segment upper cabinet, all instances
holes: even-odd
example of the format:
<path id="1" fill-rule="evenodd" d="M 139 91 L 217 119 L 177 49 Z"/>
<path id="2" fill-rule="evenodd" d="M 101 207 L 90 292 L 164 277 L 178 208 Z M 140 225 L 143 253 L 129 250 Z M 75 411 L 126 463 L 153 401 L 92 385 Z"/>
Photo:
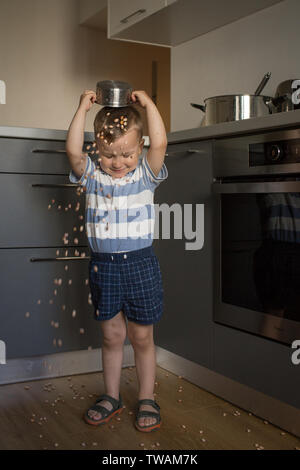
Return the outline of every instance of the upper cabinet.
<path id="1" fill-rule="evenodd" d="M 129 2 L 122 0 L 114 0 L 110 1 L 108 0 L 108 37 L 114 36 L 150 16 L 162 9 L 166 6 L 166 0 L 132 0 Z"/>
<path id="2" fill-rule="evenodd" d="M 232 0 L 131 0 L 80 0 L 81 10 L 80 24 L 104 30 L 104 18 L 107 18 L 107 38 L 169 47 L 179 45 L 196 37 L 252 14 L 278 3 L 283 0 L 254 0 L 248 1 Z"/>

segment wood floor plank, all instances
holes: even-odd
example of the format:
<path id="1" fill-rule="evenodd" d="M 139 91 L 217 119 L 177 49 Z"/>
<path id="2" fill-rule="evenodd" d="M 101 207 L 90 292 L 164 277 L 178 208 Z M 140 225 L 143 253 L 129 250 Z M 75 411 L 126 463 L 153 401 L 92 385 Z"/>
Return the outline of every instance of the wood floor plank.
<path id="1" fill-rule="evenodd" d="M 83 420 L 84 413 L 104 391 L 103 372 L 27 382 L 0 386 L 0 450 L 37 449 L 63 449 L 70 450 L 99 449 L 103 450 L 148 449 L 176 450 L 195 449 L 256 449 L 259 444 L 266 449 L 300 449 L 300 439 L 247 412 L 162 368 L 157 366 L 155 393 L 155 398 L 161 408 L 162 427 L 151 434 L 139 432 L 134 426 L 138 392 L 138 385 L 135 366 L 122 369 L 120 391 L 124 404 L 124 409 L 121 415 L 112 419 L 109 423 L 96 427 L 86 424 Z"/>

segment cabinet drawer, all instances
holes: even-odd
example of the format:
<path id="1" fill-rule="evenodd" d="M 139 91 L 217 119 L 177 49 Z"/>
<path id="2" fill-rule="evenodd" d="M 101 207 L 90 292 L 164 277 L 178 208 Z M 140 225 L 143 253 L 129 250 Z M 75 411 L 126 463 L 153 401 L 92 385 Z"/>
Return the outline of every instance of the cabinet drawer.
<path id="1" fill-rule="evenodd" d="M 132 0 L 129 2 L 124 2 L 124 0 L 108 0 L 108 5 L 109 37 L 127 28 L 151 15 L 157 11 L 165 7 L 165 0 L 151 0 L 151 3 L 147 0 Z"/>
<path id="2" fill-rule="evenodd" d="M 212 145 L 211 141 L 200 141 L 196 142 L 189 142 L 169 144 L 167 148 L 165 162 L 168 169 L 169 175 L 167 184 L 160 185 L 162 188 L 158 188 L 164 195 L 169 202 L 171 192 L 170 188 L 180 188 L 180 195 L 185 203 L 189 203 L 196 202 L 201 194 L 205 194 L 210 191 L 212 180 L 208 178 L 208 170 L 212 163 Z M 188 185 L 181 179 L 188 178 Z"/>
<path id="3" fill-rule="evenodd" d="M 70 170 L 70 166 L 65 149 L 65 141 L 27 139 L 7 138 L 0 137 L 0 172 L 17 173 L 61 174 L 68 174 Z"/>
<path id="4" fill-rule="evenodd" d="M 86 283 L 88 276 L 88 265 L 89 259 L 79 258 L 75 260 L 57 261 L 31 261 L 31 259 L 47 260 L 56 257 L 56 248 L 29 248 L 27 249 L 18 249 L 0 250 L 0 264 L 2 268 L 0 273 L 1 285 L 0 308 L 1 313 L 0 324 L 0 337 L 6 344 L 7 359 L 55 353 L 59 352 L 99 347 L 99 331 L 93 317 L 93 307 L 89 302 L 89 287 Z M 56 279 L 60 281 L 60 285 L 53 283 Z M 56 328 L 51 322 L 59 323 Z M 84 333 L 80 333 L 80 328 L 84 328 Z M 73 310 L 76 310 L 76 315 L 72 316 Z M 58 338 L 62 342 L 60 347 L 58 343 Z M 52 342 L 56 338 L 56 345 Z M 69 266 L 67 272 L 65 266 Z M 30 315 L 26 316 L 27 311 Z"/>
<path id="5" fill-rule="evenodd" d="M 1 220 L 0 248 L 17 247 L 75 246 L 78 238 L 78 245 L 86 246 L 88 242 L 86 237 L 84 223 L 85 193 L 79 193 L 77 185 L 71 185 L 67 176 L 47 175 L 6 174 L 1 173 L 0 179 Z M 64 244 L 63 238 L 65 233 L 68 233 L 69 244 Z M 80 205 L 79 211 L 77 206 L 78 201 Z M 79 217 L 84 217 L 81 221 Z M 72 229 L 76 227 L 76 232 Z"/>

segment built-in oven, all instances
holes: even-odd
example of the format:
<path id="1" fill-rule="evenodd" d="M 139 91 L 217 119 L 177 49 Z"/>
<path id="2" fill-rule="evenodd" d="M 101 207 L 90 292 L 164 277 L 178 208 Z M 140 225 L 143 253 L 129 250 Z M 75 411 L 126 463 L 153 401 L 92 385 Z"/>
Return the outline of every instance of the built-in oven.
<path id="1" fill-rule="evenodd" d="M 215 140 L 213 162 L 214 180 L 213 184 L 214 200 L 214 231 L 215 235 L 214 266 L 214 309 L 213 318 L 215 322 L 269 338 L 284 344 L 290 344 L 296 339 L 300 339 L 300 128 L 245 136 Z"/>

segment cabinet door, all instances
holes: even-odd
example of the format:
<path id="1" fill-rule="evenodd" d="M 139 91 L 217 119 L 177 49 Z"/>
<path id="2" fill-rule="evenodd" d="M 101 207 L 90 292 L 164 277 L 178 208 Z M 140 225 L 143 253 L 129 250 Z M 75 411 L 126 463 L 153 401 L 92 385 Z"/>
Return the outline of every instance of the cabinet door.
<path id="1" fill-rule="evenodd" d="M 159 222 L 159 238 L 154 240 L 153 245 L 161 266 L 164 291 L 164 311 L 159 327 L 156 331 L 156 344 L 163 348 L 198 364 L 209 366 L 211 359 L 212 310 L 212 251 L 213 247 L 212 238 L 212 195 L 211 191 L 212 175 L 212 143 L 207 141 L 176 144 L 169 144 L 165 163 L 168 170 L 168 177 L 166 181 L 161 183 L 155 192 L 154 202 L 163 209 L 157 215 L 155 222 L 155 233 Z M 170 215 L 170 233 L 167 229 L 168 217 L 168 206 Z M 201 213 L 204 208 L 204 222 Z M 204 243 L 201 248 L 204 232 Z M 181 226 L 182 234 L 178 233 Z"/>
<path id="2" fill-rule="evenodd" d="M 132 0 L 129 2 L 122 0 L 108 0 L 108 37 L 114 36 L 117 33 L 129 27 L 159 10 L 165 7 L 165 0 Z"/>
<path id="3" fill-rule="evenodd" d="M 77 246 L 88 245 L 84 227 L 85 193 L 80 193 L 78 185 L 71 184 L 67 176 L 53 175 L 42 175 L 10 174 L 0 173 L 1 224 L 0 237 L 0 248 L 19 247 Z M 64 244 L 64 236 L 68 232 L 66 239 L 69 243 Z"/>
<path id="4" fill-rule="evenodd" d="M 89 287 L 86 282 L 88 278 L 88 258 L 79 257 L 75 260 L 55 260 L 57 248 L 29 248 L 25 249 L 0 249 L 0 260 L 1 270 L 0 275 L 1 285 L 0 308 L 0 337 L 6 344 L 7 359 L 35 356 L 67 351 L 86 349 L 90 346 L 99 348 L 100 332 L 100 326 L 93 317 L 93 307 L 89 300 Z M 59 255 L 65 255 L 61 249 Z"/>
<path id="5" fill-rule="evenodd" d="M 65 141 L 30 139 L 0 137 L 0 172 L 17 173 L 59 174 L 68 174 L 70 170 L 70 165 L 66 154 L 65 145 Z M 91 143 L 86 141 L 86 144 Z"/>

